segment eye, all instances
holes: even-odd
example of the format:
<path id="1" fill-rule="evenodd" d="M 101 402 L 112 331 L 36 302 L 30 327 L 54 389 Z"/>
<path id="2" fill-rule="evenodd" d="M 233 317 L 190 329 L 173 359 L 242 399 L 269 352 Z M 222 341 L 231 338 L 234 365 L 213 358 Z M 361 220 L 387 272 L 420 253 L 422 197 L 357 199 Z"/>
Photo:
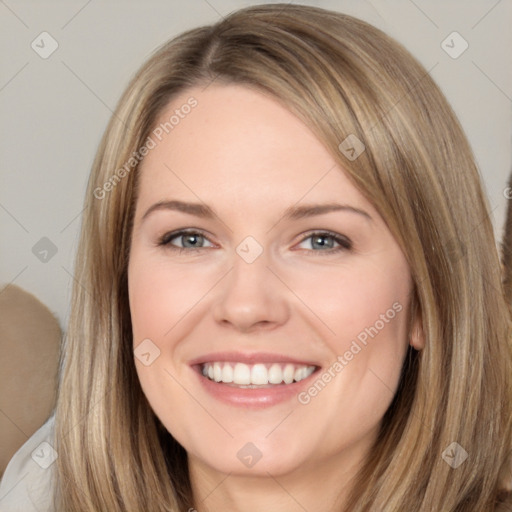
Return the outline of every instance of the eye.
<path id="1" fill-rule="evenodd" d="M 320 250 L 315 250 L 312 252 L 327 252 L 331 254 L 343 251 L 347 251 L 352 249 L 352 242 L 346 237 L 333 232 L 323 231 L 311 233 L 299 242 L 302 244 L 308 241 L 309 248 L 315 249 L 316 248 Z"/>
<path id="2" fill-rule="evenodd" d="M 193 230 L 181 230 L 165 234 L 159 241 L 158 245 L 180 252 L 188 251 L 193 251 L 215 246 L 200 232 Z M 313 249 L 313 252 L 326 252 L 330 254 L 352 249 L 352 243 L 347 237 L 332 232 L 324 231 L 312 232 L 301 240 L 300 245 L 309 240 L 309 249 Z M 177 245 L 172 241 L 181 239 L 181 245 Z M 207 241 L 210 245 L 204 246 Z"/>
<path id="3" fill-rule="evenodd" d="M 188 250 L 195 250 L 205 248 L 202 244 L 208 239 L 200 232 L 191 230 L 182 230 L 177 232 L 167 233 L 161 238 L 158 243 L 159 246 L 165 246 L 170 249 L 180 252 Z M 182 244 L 180 247 L 170 242 L 176 239 L 181 239 Z M 213 248 L 213 244 L 209 246 Z"/>

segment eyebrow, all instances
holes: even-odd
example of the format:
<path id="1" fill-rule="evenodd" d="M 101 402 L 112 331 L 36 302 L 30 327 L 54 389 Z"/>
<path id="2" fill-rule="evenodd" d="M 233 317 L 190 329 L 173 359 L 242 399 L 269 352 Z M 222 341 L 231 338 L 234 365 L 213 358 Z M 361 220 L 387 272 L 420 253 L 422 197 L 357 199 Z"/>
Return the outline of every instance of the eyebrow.
<path id="1" fill-rule="evenodd" d="M 366 218 L 366 220 L 373 221 L 372 217 L 365 211 L 355 207 L 347 205 L 335 203 L 327 203 L 325 204 L 308 204 L 300 206 L 292 206 L 286 209 L 280 217 L 285 220 L 296 220 L 304 218 L 316 216 L 337 211 L 344 211 L 358 214 Z M 192 203 L 175 200 L 167 200 L 155 203 L 145 212 L 141 220 L 142 222 L 151 214 L 156 211 L 167 210 L 177 211 L 196 216 L 200 218 L 211 219 L 218 216 L 212 208 L 204 204 L 196 203 Z"/>

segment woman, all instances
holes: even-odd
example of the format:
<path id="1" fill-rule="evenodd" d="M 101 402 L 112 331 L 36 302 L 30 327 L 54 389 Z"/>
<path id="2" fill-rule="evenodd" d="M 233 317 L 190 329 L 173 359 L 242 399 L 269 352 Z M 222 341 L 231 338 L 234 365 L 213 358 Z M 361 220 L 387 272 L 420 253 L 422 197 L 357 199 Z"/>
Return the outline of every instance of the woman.
<path id="1" fill-rule="evenodd" d="M 311 7 L 279 4 L 244 8 L 212 26 L 191 30 L 163 46 L 138 72 L 122 98 L 102 140 L 90 178 L 76 268 L 72 312 L 63 353 L 55 427 L 55 511 L 187 510 L 494 511 L 507 506 L 504 472 L 512 439 L 510 319 L 501 285 L 500 266 L 487 209 L 473 156 L 458 121 L 430 75 L 398 44 L 370 25 L 345 15 Z"/>

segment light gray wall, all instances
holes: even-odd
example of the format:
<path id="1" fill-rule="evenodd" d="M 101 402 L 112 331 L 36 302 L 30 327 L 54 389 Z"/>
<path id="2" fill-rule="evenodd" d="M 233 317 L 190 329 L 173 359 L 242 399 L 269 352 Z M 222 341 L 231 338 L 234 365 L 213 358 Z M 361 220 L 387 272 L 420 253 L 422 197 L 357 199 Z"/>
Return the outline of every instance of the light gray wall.
<path id="1" fill-rule="evenodd" d="M 54 311 L 65 328 L 67 322 L 75 252 L 87 177 L 101 135 L 121 93 L 131 76 L 150 53 L 164 41 L 189 28 L 214 22 L 234 9 L 263 2 L 226 0 L 150 1 L 49 1 L 5 0 L 0 3 L 1 68 L 0 73 L 0 155 L 0 284 L 15 283 L 34 294 Z M 497 237 L 501 236 L 506 204 L 504 191 L 511 164 L 511 122 L 512 70 L 510 55 L 512 44 L 512 2 L 479 0 L 468 1 L 418 0 L 370 1 L 320 0 L 301 2 L 348 13 L 369 21 L 402 42 L 423 64 L 444 91 L 459 117 L 472 145 L 484 179 Z M 457 31 L 470 46 L 457 58 L 453 58 L 441 47 L 444 39 L 453 56 L 463 48 L 464 40 L 449 35 Z M 49 36 L 39 36 L 47 31 L 59 47 L 45 59 L 54 44 Z"/>

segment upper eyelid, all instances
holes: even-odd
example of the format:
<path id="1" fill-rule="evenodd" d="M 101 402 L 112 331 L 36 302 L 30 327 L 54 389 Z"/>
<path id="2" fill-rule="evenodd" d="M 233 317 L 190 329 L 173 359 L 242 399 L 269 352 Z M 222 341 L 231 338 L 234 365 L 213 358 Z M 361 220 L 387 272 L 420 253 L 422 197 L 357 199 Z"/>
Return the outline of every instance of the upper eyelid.
<path id="1" fill-rule="evenodd" d="M 172 240 L 181 236 L 197 234 L 201 235 L 211 243 L 215 243 L 210 240 L 208 235 L 203 231 L 199 229 L 182 229 L 166 233 L 158 239 L 165 244 L 169 244 L 170 240 Z M 162 241 L 167 240 L 166 243 Z"/>

